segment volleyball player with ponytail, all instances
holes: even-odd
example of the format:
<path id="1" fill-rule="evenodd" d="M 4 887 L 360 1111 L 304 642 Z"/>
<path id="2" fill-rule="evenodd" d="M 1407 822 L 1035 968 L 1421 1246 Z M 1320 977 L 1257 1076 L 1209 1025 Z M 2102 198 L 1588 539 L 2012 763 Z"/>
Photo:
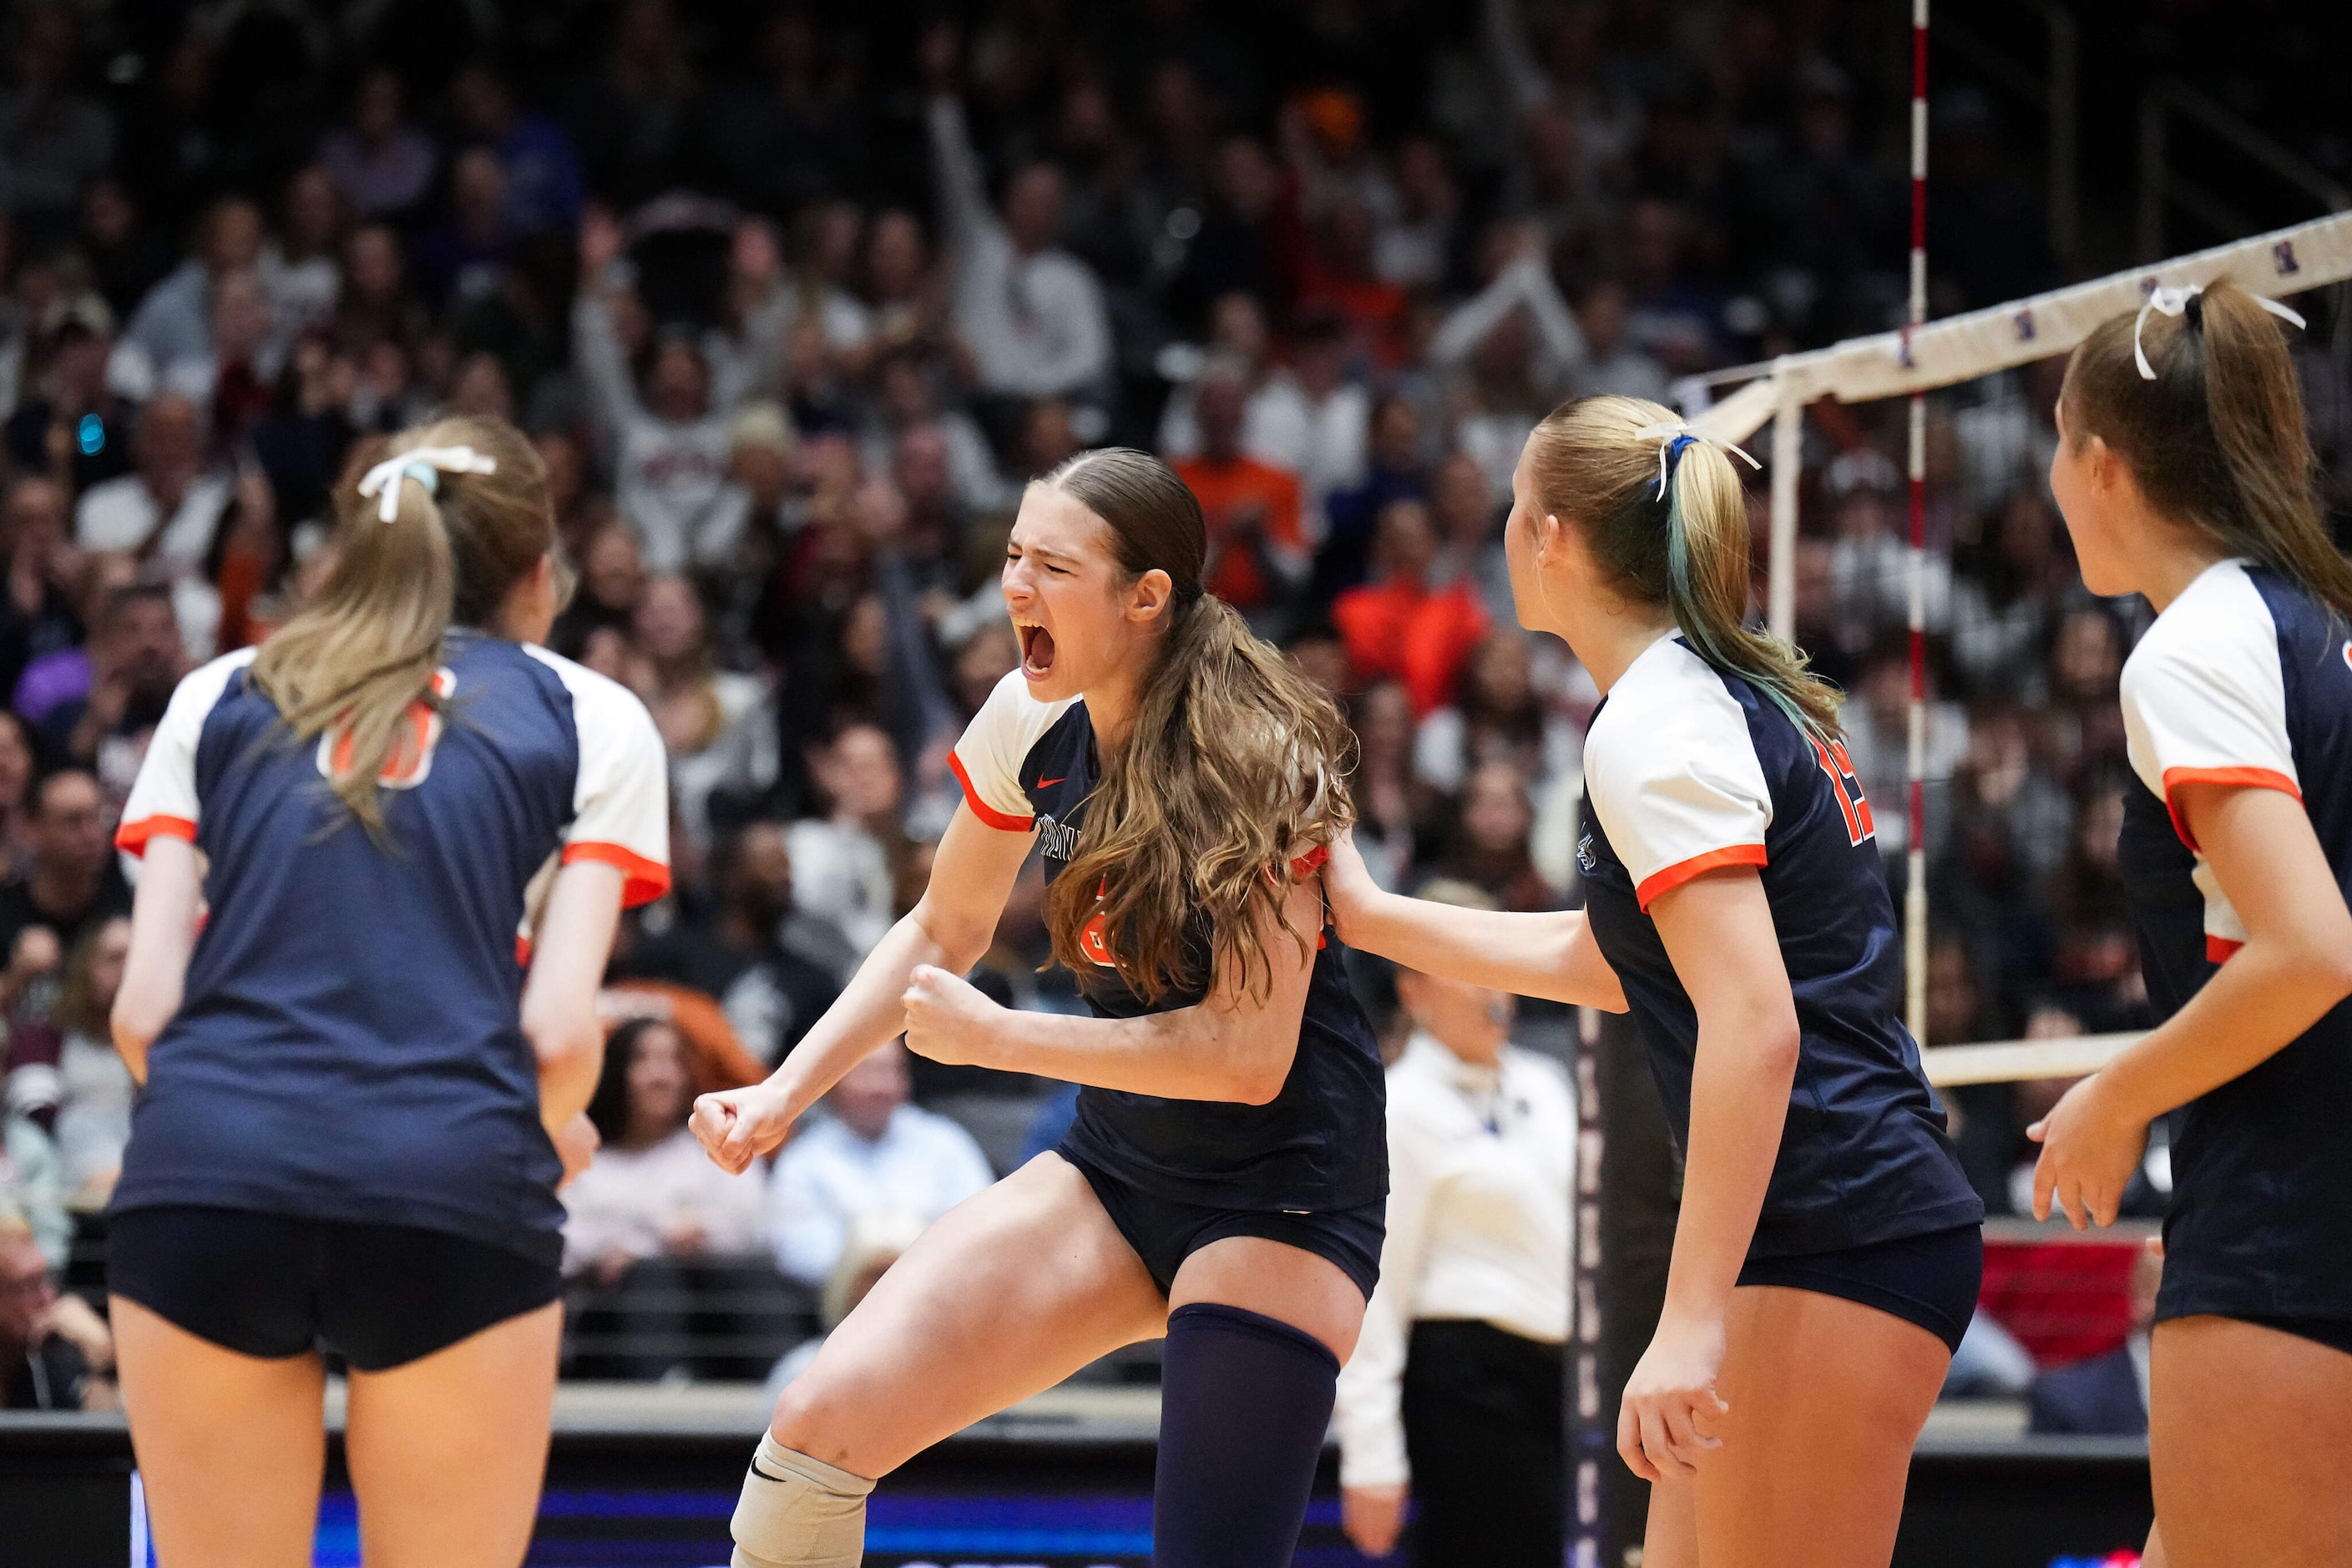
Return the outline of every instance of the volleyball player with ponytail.
<path id="1" fill-rule="evenodd" d="M 1343 1360 L 1351 1352 L 1377 1273 L 1386 1184 L 1383 1074 L 1372 1029 L 1348 991 L 1314 869 L 1352 816 L 1339 771 L 1345 730 L 1332 702 L 1201 586 L 1207 540 L 1199 503 L 1164 462 L 1138 451 L 1082 453 L 1027 489 L 1013 529 L 1002 584 L 1024 656 L 971 721 L 953 756 L 967 797 L 944 834 L 924 898 L 874 950 L 841 998 L 764 1085 L 702 1097 L 692 1124 L 719 1163 L 736 1171 L 767 1150 L 857 1060 L 898 1034 L 932 1059 L 1045 1075 L 1085 1086 L 1066 1141 L 940 1219 L 894 1266 L 785 1391 L 751 1464 L 732 1523 L 736 1568 L 856 1568 L 873 1481 L 931 1444 L 1132 1342 L 1166 1335 L 1153 1539 L 1158 1568 L 1281 1568 L 1291 1562 Z M 1076 974 L 1090 1017 L 1006 1012 L 959 978 L 985 951 L 1032 844 L 1044 857 L 1054 955 Z"/>
<path id="2" fill-rule="evenodd" d="M 2105 322 L 2074 353 L 2061 395 L 2051 480 L 2092 592 L 2146 595 L 2158 615 L 2124 668 L 2121 696 L 2136 786 L 2127 797 L 2119 856 L 2158 1026 L 2065 1096 L 2032 1133 L 2044 1143 L 2034 1183 L 2037 1215 L 2062 1209 L 2075 1225 L 2111 1223 L 2155 1117 L 2185 1107 L 2173 1141 L 2164 1276 L 2150 1345 L 2150 1455 L 2161 1543 L 2148 1556 L 2176 1568 L 2317 1568 L 2352 1560 L 2352 568 L 2331 542 L 2314 501 L 2315 464 L 2287 338 L 2273 317 L 2294 315 L 2225 281 L 2199 290 L 2158 289 L 2141 311 Z"/>
<path id="3" fill-rule="evenodd" d="M 351 1369 L 345 1449 L 370 1568 L 513 1568 L 527 1549 L 547 1449 L 560 1332 L 561 1178 L 593 1151 L 583 1116 L 602 1060 L 594 995 L 623 904 L 657 897 L 667 884 L 665 756 L 649 715 L 624 688 L 540 649 L 562 596 L 553 516 L 537 453 L 505 423 L 454 417 L 399 435 L 357 483 L 341 486 L 336 564 L 314 601 L 260 647 L 217 658 L 184 680 L 158 727 L 127 805 L 117 842 L 143 860 L 112 1033 L 142 1089 L 111 1212 L 110 1281 L 123 1390 L 157 1552 L 171 1568 L 292 1568 L 310 1563 L 323 1462 L 321 1346 L 341 1352 Z"/>
<path id="4" fill-rule="evenodd" d="M 1747 509 L 1730 458 L 1654 403 L 1605 395 L 1564 405 L 1531 434 L 1515 475 L 1506 547 L 1521 623 L 1564 637 L 1606 696 L 1586 739 L 1582 911 L 1540 915 L 1462 911 L 1380 891 L 1347 843 L 1326 871 L 1337 924 L 1348 942 L 1428 973 L 1633 1014 L 1686 1164 L 1664 1314 L 1620 1408 L 1619 1453 L 1653 1488 L 1644 1560 L 1649 1568 L 1885 1568 L 1893 1549 L 1911 1451 L 1976 1303 L 1981 1271 L 1980 1205 L 1966 1181 L 1901 1015 L 1901 942 L 1864 800 L 1838 736 L 1833 695 L 1787 646 L 1744 626 L 1749 579 Z"/>

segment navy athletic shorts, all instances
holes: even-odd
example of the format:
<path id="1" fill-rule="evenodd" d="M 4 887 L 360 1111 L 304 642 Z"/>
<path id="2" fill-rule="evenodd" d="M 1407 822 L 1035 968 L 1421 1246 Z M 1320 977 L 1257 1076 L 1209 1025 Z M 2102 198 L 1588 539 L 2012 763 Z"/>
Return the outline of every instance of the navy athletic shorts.
<path id="1" fill-rule="evenodd" d="M 1828 1252 L 1747 1260 L 1736 1280 L 1739 1286 L 1775 1286 L 1811 1290 L 1882 1310 L 1933 1332 L 1956 1352 L 1977 1305 L 1983 1278 L 1983 1247 L 1980 1225 L 1973 1224 Z"/>
<path id="2" fill-rule="evenodd" d="M 1378 1281 L 1381 1254 L 1385 1234 L 1385 1200 L 1329 1211 L 1240 1209 L 1186 1204 L 1152 1195 L 1108 1175 L 1064 1145 L 1055 1152 L 1084 1175 L 1116 1227 L 1139 1257 L 1163 1295 L 1171 1291 L 1176 1273 L 1188 1257 L 1215 1241 L 1235 1236 L 1257 1237 L 1296 1247 L 1330 1261 L 1347 1274 L 1369 1300 Z"/>
<path id="3" fill-rule="evenodd" d="M 199 1338 L 250 1357 L 279 1359 L 326 1347 L 341 1352 L 353 1369 L 372 1373 L 394 1369 L 560 1298 L 559 1268 L 485 1242 L 420 1227 L 323 1220 L 219 1207 L 189 1205 L 137 1208 L 113 1216 L 109 1229 L 109 1289 Z"/>

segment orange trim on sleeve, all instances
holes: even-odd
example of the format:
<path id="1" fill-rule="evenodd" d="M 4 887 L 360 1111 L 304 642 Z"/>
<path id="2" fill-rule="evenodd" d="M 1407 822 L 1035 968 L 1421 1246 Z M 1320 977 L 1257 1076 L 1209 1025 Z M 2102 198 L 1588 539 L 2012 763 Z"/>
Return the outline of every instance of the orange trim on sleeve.
<path id="1" fill-rule="evenodd" d="M 994 808 L 982 798 L 971 782 L 959 756 L 951 750 L 949 756 L 950 765 L 963 792 L 967 804 L 975 816 L 990 827 L 1004 831 L 1026 833 L 1034 826 L 1034 818 L 1015 816 Z"/>
<path id="2" fill-rule="evenodd" d="M 2163 773 L 2166 806 L 2178 837 L 2194 852 L 2201 852 L 2174 802 L 2173 792 L 2181 784 L 2214 784 L 2236 787 L 2265 788 L 2280 791 L 2302 803 L 2303 797 L 2295 782 L 2278 771 L 2263 768 L 2236 766 L 2213 768 L 2170 768 Z"/>
<path id="3" fill-rule="evenodd" d="M 1758 843 L 1730 846 L 1706 852 L 1662 868 L 1642 881 L 1636 889 L 1637 904 L 1644 914 L 1654 899 L 1701 874 L 1727 866 L 1741 865 L 1762 867 L 1768 863 L 1767 846 Z"/>
<path id="4" fill-rule="evenodd" d="M 158 836 L 180 838 L 192 843 L 197 838 L 197 824 L 193 820 L 167 815 L 156 815 L 121 824 L 115 837 L 115 847 L 136 856 L 143 856 L 148 841 Z"/>
<path id="5" fill-rule="evenodd" d="M 2246 944 L 2242 942 L 2208 933 L 2205 938 L 2205 954 L 2208 962 L 2218 965 L 2224 963 Z"/>
<path id="6" fill-rule="evenodd" d="M 621 845 L 601 841 L 577 841 L 565 847 L 561 862 L 566 865 L 583 860 L 604 863 L 616 867 L 624 872 L 623 908 L 630 908 L 652 902 L 667 892 L 672 880 L 668 866 L 643 857 Z"/>

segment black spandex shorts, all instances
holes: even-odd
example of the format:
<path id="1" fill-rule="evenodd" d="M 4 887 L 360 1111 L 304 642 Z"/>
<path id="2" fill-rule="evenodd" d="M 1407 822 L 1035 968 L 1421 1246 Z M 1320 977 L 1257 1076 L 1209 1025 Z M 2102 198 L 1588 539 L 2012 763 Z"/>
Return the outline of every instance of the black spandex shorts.
<path id="1" fill-rule="evenodd" d="M 1154 1196 L 1104 1173 L 1064 1145 L 1055 1152 L 1085 1176 L 1116 1227 L 1138 1254 L 1163 1295 L 1170 1291 L 1179 1268 L 1191 1254 L 1230 1236 L 1257 1237 L 1293 1246 L 1329 1260 L 1346 1273 L 1369 1300 L 1377 1282 L 1385 1226 L 1385 1201 L 1330 1211 L 1249 1210 L 1192 1205 Z"/>
<path id="2" fill-rule="evenodd" d="M 1825 1253 L 1748 1260 L 1736 1281 L 1739 1286 L 1778 1286 L 1815 1291 L 1876 1308 L 1928 1330 L 1956 1352 L 1979 1298 L 1983 1268 L 1982 1227 L 1974 1224 Z"/>
<path id="3" fill-rule="evenodd" d="M 109 1289 L 193 1334 L 239 1353 L 275 1360 L 310 1352 L 322 1344 L 342 1354 L 353 1369 L 373 1373 L 394 1369 L 559 1299 L 560 1270 L 508 1249 L 444 1232 L 409 1226 L 320 1220 L 211 1206 L 138 1208 L 111 1217 L 109 1234 Z"/>

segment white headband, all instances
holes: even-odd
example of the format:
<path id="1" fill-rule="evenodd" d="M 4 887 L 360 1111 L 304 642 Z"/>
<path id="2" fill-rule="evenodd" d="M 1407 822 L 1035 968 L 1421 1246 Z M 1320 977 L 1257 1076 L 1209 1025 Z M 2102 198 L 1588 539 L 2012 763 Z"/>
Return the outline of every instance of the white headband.
<path id="1" fill-rule="evenodd" d="M 1659 440 L 1659 481 L 1654 499 L 1664 499 L 1668 485 L 1671 458 L 1683 446 L 1695 442 L 1709 444 L 1738 456 L 1754 469 L 1761 469 L 1761 463 L 1737 445 L 1699 432 L 1681 419 L 1646 425 L 1633 433 L 1637 438 L 1654 438 Z"/>
<path id="2" fill-rule="evenodd" d="M 2134 330 L 2135 362 L 2141 378 L 2154 381 L 2158 375 L 2145 353 L 2141 341 L 2142 331 L 2151 310 L 2170 317 L 2183 316 L 2189 300 L 2203 291 L 2205 284 L 2192 284 L 2182 286 L 2161 286 L 2152 289 L 2136 319 Z M 2265 310 L 2302 329 L 2307 327 L 2305 319 L 2295 310 L 2268 297 L 2253 294 L 2254 301 Z"/>
<path id="3" fill-rule="evenodd" d="M 357 493 L 363 498 L 382 494 L 377 514 L 382 521 L 392 522 L 397 516 L 399 480 L 404 478 L 416 479 L 430 493 L 437 492 L 439 471 L 488 474 L 497 471 L 495 459 L 467 446 L 414 448 L 395 455 L 372 467 L 358 483 Z"/>

